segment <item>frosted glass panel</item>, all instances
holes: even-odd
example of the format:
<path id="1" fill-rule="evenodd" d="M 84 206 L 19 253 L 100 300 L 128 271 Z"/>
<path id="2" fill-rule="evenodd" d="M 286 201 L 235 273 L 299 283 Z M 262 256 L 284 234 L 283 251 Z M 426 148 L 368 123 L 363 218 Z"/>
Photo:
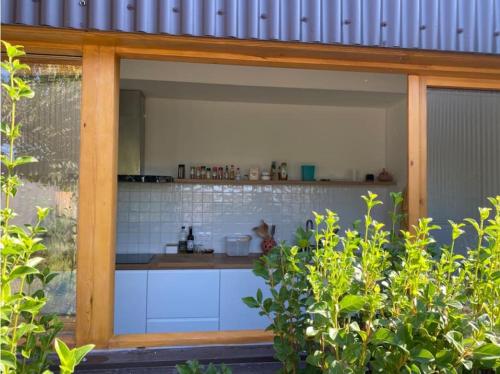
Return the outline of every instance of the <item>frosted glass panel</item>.
<path id="1" fill-rule="evenodd" d="M 12 205 L 18 215 L 15 219 L 16 225 L 33 224 L 36 220 L 35 206 L 50 207 L 52 212 L 44 223 L 47 232 L 43 240 L 48 249 L 40 255 L 46 256 L 46 263 L 51 270 L 60 273 L 48 286 L 49 299 L 44 312 L 66 315 L 75 315 L 76 287 L 76 234 L 79 164 L 81 77 L 81 65 L 30 63 L 31 71 L 24 76 L 35 93 L 34 99 L 20 101 L 17 110 L 17 119 L 22 125 L 22 136 L 17 141 L 14 149 L 15 155 L 29 155 L 37 158 L 39 162 L 20 166 L 17 171 L 22 183 Z M 9 100 L 2 96 L 2 122 L 8 117 Z M 7 152 L 10 146 L 2 139 L 2 153 Z M 6 76 L 2 70 L 2 81 Z"/>
<path id="2" fill-rule="evenodd" d="M 500 91 L 482 91 L 439 89 L 430 89 L 428 95 L 428 214 L 444 229 L 437 239 L 442 242 L 449 242 L 450 234 L 448 219 L 461 220 L 466 217 L 478 218 L 477 207 L 488 205 L 487 197 L 500 194 Z M 469 229 L 461 244 L 462 248 L 475 242 L 476 237 Z"/>

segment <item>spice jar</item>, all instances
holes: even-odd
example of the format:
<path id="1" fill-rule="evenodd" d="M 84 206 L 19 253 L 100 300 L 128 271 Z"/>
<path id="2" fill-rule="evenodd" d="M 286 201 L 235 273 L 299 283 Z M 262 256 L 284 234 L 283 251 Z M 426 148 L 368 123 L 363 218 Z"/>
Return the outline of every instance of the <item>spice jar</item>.
<path id="1" fill-rule="evenodd" d="M 287 180 L 288 178 L 288 176 L 287 163 L 283 162 L 280 167 L 280 180 Z"/>

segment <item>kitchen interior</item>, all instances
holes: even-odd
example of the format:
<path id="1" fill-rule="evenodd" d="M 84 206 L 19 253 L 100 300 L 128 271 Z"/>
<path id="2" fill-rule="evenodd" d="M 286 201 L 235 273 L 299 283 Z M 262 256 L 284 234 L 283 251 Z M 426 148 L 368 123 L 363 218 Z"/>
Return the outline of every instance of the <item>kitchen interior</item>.
<path id="1" fill-rule="evenodd" d="M 280 242 L 295 245 L 297 227 L 314 230 L 313 211 L 322 212 L 329 208 L 338 213 L 343 227 L 348 228 L 364 215 L 364 203 L 360 197 L 369 190 L 378 194 L 385 205 L 375 211 L 375 219 L 388 223 L 390 204 L 389 192 L 405 190 L 407 167 L 407 88 L 405 75 L 241 66 L 155 61 L 121 60 L 115 300 L 115 334 L 221 331 L 264 329 L 270 322 L 242 302 L 241 297 L 254 295 L 259 287 L 267 294 L 263 281 L 252 273 L 253 262 Z"/>

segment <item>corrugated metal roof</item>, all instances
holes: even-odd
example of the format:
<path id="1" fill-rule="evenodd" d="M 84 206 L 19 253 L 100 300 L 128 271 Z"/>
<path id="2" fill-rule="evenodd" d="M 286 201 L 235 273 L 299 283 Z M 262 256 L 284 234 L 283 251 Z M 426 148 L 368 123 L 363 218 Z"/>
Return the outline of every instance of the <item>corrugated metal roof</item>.
<path id="1" fill-rule="evenodd" d="M 393 47 L 500 54 L 500 0 L 1 0 L 1 23 L 10 24 L 39 25 L 80 29 L 154 33 L 248 39 L 271 40 Z"/>

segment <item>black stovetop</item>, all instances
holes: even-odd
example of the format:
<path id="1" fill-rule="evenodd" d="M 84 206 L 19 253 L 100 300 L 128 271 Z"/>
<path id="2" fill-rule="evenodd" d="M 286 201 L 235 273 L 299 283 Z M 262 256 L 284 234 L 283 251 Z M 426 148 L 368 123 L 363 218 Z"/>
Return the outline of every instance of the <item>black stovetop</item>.
<path id="1" fill-rule="evenodd" d="M 148 264 L 152 259 L 154 255 L 155 254 L 146 253 L 144 254 L 116 254 L 115 264 Z"/>

